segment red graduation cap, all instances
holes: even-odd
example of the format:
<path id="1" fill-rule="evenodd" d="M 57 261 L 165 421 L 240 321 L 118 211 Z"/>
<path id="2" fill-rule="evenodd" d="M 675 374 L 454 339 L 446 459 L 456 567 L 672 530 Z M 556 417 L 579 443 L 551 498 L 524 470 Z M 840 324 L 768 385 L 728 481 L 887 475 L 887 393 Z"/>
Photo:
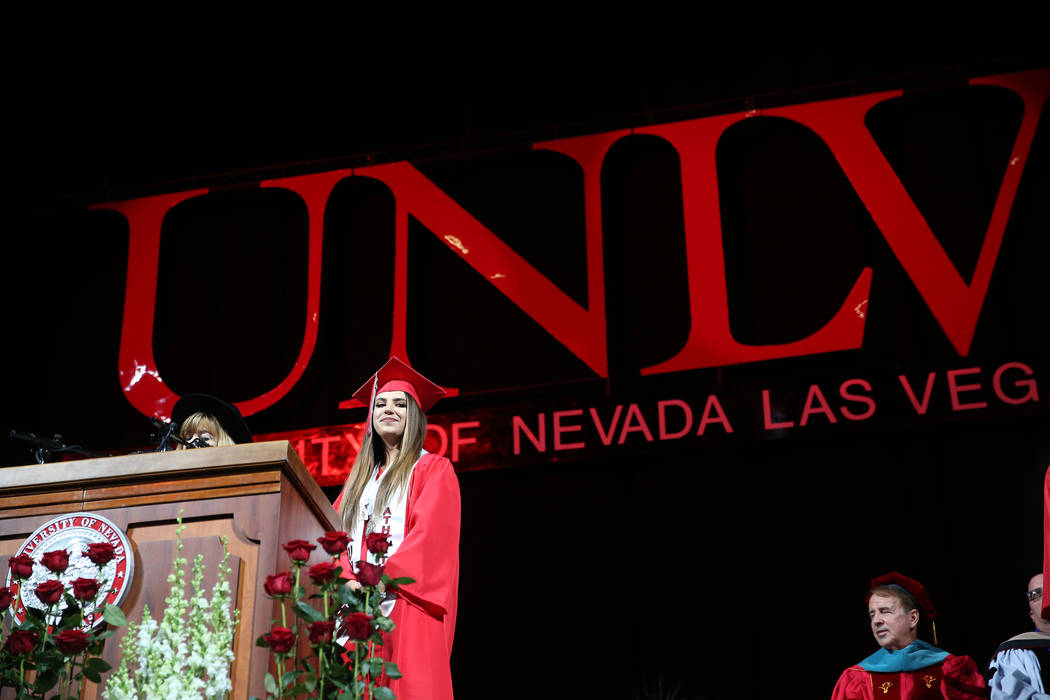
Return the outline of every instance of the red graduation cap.
<path id="1" fill-rule="evenodd" d="M 367 405 L 369 409 L 367 422 L 366 433 L 372 432 L 372 414 L 376 394 L 389 391 L 402 391 L 413 397 L 422 411 L 426 412 L 441 398 L 447 394 L 446 390 L 432 382 L 396 357 L 391 356 L 385 364 L 353 394 L 353 398 Z"/>
<path id="2" fill-rule="evenodd" d="M 865 600 L 866 605 L 872 596 L 870 590 L 880 586 L 895 586 L 904 589 L 915 601 L 925 616 L 932 621 L 938 615 L 932 604 L 932 601 L 925 587 L 919 582 L 894 571 L 879 577 L 872 579 L 870 588 Z"/>

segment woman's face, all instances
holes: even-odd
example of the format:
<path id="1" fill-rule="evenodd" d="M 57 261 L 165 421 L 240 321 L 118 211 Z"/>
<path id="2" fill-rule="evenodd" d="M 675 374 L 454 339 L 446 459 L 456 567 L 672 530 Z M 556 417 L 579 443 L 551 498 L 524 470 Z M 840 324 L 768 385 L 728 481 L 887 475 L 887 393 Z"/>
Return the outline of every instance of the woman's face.
<path id="1" fill-rule="evenodd" d="M 217 440 L 215 436 L 218 432 L 215 424 L 209 420 L 201 420 L 194 431 L 184 430 L 181 436 L 186 442 L 192 443 L 196 443 L 196 446 L 202 446 L 213 447 L 217 445 Z M 177 449 L 185 449 L 185 445 L 179 445 Z"/>
<path id="2" fill-rule="evenodd" d="M 377 394 L 373 410 L 373 428 L 378 436 L 391 445 L 399 443 L 404 433 L 408 409 L 408 400 L 404 391 L 390 391 Z"/>

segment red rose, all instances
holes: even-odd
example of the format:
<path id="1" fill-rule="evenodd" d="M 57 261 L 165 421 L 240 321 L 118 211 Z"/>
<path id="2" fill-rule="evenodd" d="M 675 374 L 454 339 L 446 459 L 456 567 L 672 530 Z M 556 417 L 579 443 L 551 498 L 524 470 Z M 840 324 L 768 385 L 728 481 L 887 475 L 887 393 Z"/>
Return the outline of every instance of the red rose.
<path id="1" fill-rule="evenodd" d="M 303 563 L 310 557 L 310 552 L 316 549 L 316 545 L 310 543 L 303 540 L 292 540 L 282 546 L 289 555 L 290 559 L 295 563 Z"/>
<path id="2" fill-rule="evenodd" d="M 336 573 L 336 565 L 329 561 L 325 561 L 317 564 L 309 568 L 308 573 L 313 583 L 320 586 L 335 579 Z"/>
<path id="3" fill-rule="evenodd" d="M 53 605 L 60 601 L 65 590 L 64 586 L 57 580 L 48 580 L 39 584 L 35 590 L 36 597 L 43 603 L 47 605 Z"/>
<path id="4" fill-rule="evenodd" d="M 326 532 L 324 537 L 317 538 L 317 541 L 327 553 L 334 556 L 339 555 L 346 551 L 348 545 L 352 540 L 348 537 L 346 532 Z"/>
<path id="5" fill-rule="evenodd" d="M 319 645 L 327 643 L 331 640 L 334 623 L 329 621 L 318 621 L 310 624 L 309 629 L 309 640 L 311 645 Z"/>
<path id="6" fill-rule="evenodd" d="M 65 571 L 69 563 L 69 553 L 64 549 L 60 549 L 47 552 L 43 554 L 41 561 L 42 564 L 54 573 L 61 573 Z"/>
<path id="7" fill-rule="evenodd" d="M 267 595 L 273 598 L 286 596 L 290 594 L 293 586 L 293 581 L 291 573 L 287 572 L 283 572 L 273 575 L 268 575 L 264 584 L 264 589 Z"/>
<path id="8" fill-rule="evenodd" d="M 293 647 L 295 643 L 295 637 L 290 629 L 282 627 L 274 627 L 270 633 L 263 635 L 264 640 L 274 653 L 279 654 L 284 654 L 290 651 Z"/>
<path id="9" fill-rule="evenodd" d="M 357 640 L 366 640 L 371 636 L 373 629 L 373 617 L 365 613 L 358 612 L 354 612 L 344 619 L 342 631 L 352 639 Z"/>
<path id="10" fill-rule="evenodd" d="M 32 577 L 34 562 L 32 558 L 25 554 L 21 554 L 9 559 L 9 566 L 13 577 L 23 579 Z"/>
<path id="11" fill-rule="evenodd" d="M 385 567 L 364 562 L 357 562 L 357 579 L 362 585 L 369 586 L 376 586 L 380 581 Z"/>
<path id="12" fill-rule="evenodd" d="M 16 630 L 11 632 L 6 641 L 5 647 L 12 655 L 25 655 L 30 653 L 35 647 L 39 638 L 37 634 L 32 632 L 21 630 Z"/>
<path id="13" fill-rule="evenodd" d="M 0 615 L 2 615 L 2 610 L 10 606 L 13 597 L 10 588 L 5 586 L 6 587 L 0 587 Z"/>
<path id="14" fill-rule="evenodd" d="M 74 597 L 80 600 L 94 600 L 97 595 L 100 586 L 100 582 L 95 579 L 81 578 L 74 579 L 71 583 Z"/>
<path id="15" fill-rule="evenodd" d="M 81 653 L 88 645 L 90 640 L 84 632 L 78 629 L 69 629 L 61 632 L 53 637 L 55 643 L 61 652 L 67 656 L 71 656 Z"/>
<path id="16" fill-rule="evenodd" d="M 373 533 L 366 535 L 366 545 L 369 552 L 379 555 L 385 555 L 390 547 L 389 535 L 384 533 Z"/>
<path id="17" fill-rule="evenodd" d="M 107 542 L 89 544 L 86 556 L 100 568 L 116 557 L 114 546 Z"/>

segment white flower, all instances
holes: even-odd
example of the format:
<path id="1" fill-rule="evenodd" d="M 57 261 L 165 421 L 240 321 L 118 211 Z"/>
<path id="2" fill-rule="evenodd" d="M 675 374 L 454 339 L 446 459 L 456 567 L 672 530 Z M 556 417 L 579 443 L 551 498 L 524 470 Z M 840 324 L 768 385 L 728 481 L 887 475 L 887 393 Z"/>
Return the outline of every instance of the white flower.
<path id="1" fill-rule="evenodd" d="M 188 598 L 185 591 L 185 558 L 176 556 L 168 581 L 172 584 L 161 623 L 153 620 L 146 606 L 141 624 L 130 623 L 122 648 L 123 656 L 117 671 L 111 676 L 102 694 L 103 700 L 130 700 L 134 698 L 153 698 L 168 700 L 225 698 L 232 688 L 229 672 L 234 656 L 231 646 L 240 611 L 230 612 L 230 592 L 227 541 L 222 537 L 224 556 L 218 567 L 219 575 L 210 600 L 201 591 L 203 576 L 203 557 L 198 555 L 193 564 L 192 593 Z M 182 550 L 181 512 L 177 530 L 178 552 Z"/>

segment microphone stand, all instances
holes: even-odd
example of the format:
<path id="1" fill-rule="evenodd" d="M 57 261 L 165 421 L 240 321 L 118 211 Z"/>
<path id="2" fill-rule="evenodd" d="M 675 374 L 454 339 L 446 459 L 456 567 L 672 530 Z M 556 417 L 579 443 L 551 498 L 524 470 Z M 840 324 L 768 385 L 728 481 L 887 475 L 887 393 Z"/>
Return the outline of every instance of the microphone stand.
<path id="1" fill-rule="evenodd" d="M 10 434 L 13 438 L 28 442 L 35 446 L 33 454 L 38 464 L 44 464 L 56 453 L 70 452 L 89 457 L 98 457 L 102 455 L 85 450 L 81 445 L 66 445 L 61 435 L 56 433 L 52 438 L 43 438 L 31 433 L 22 433 L 11 429 Z"/>
<path id="2" fill-rule="evenodd" d="M 180 424 L 173 420 L 166 422 L 162 421 L 156 418 L 151 418 L 150 420 L 156 430 L 150 437 L 157 442 L 153 452 L 170 451 L 174 449 L 169 443 L 170 441 L 188 448 L 197 448 L 209 446 L 199 438 L 189 441 L 182 438 L 177 434 L 180 430 Z"/>
<path id="3" fill-rule="evenodd" d="M 189 447 L 195 446 L 181 438 L 177 434 L 180 429 L 180 424 L 173 420 L 165 422 L 155 418 L 150 418 L 151 422 L 156 430 L 150 437 L 156 441 L 154 452 L 170 451 L 174 448 L 168 443 L 173 442 Z"/>

